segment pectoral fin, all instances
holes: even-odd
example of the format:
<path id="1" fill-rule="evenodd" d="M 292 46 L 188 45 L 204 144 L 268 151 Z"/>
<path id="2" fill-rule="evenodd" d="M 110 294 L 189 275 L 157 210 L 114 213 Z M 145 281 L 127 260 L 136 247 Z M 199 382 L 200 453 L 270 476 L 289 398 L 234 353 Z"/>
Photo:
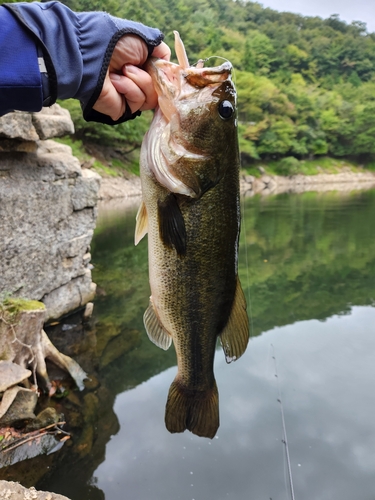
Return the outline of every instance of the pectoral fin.
<path id="1" fill-rule="evenodd" d="M 149 338 L 153 343 L 164 350 L 168 350 L 172 342 L 172 337 L 165 330 L 161 324 L 156 314 L 151 299 L 149 306 L 145 311 L 143 319 L 145 328 Z"/>
<path id="2" fill-rule="evenodd" d="M 249 323 L 246 308 L 246 301 L 238 276 L 234 301 L 228 322 L 224 330 L 220 335 L 220 339 L 227 363 L 234 361 L 240 357 L 245 352 L 249 338 Z"/>
<path id="3" fill-rule="evenodd" d="M 142 201 L 137 213 L 136 218 L 135 241 L 135 245 L 137 245 L 142 238 L 147 234 L 148 230 L 148 219 L 147 210 L 144 202 Z"/>
<path id="4" fill-rule="evenodd" d="M 175 195 L 169 194 L 164 201 L 158 201 L 158 215 L 159 231 L 160 237 L 164 244 L 169 248 L 174 247 L 179 255 L 186 255 L 186 232 L 185 223 L 179 206 Z"/>

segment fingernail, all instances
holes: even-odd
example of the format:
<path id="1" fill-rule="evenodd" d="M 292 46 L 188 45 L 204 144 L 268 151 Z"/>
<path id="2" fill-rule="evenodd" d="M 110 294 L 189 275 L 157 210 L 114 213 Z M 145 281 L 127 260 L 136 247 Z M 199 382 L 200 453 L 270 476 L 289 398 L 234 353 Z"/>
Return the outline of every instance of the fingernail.
<path id="1" fill-rule="evenodd" d="M 136 67 L 132 66 L 134 65 L 127 64 L 123 66 L 123 72 L 125 75 L 128 74 L 136 74 Z"/>
<path id="2" fill-rule="evenodd" d="M 115 73 L 110 73 L 109 76 L 111 80 L 120 80 L 121 78 L 121 76 L 119 74 Z"/>

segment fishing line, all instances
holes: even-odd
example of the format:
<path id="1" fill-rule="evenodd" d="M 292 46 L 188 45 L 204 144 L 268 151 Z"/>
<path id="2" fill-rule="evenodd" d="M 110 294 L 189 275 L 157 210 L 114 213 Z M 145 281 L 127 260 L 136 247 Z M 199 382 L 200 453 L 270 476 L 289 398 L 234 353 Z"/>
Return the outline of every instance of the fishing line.
<path id="1" fill-rule="evenodd" d="M 236 85 L 236 68 L 232 65 L 231 61 L 226 58 L 219 56 L 213 55 L 215 56 L 210 56 L 207 58 L 198 60 L 197 62 L 192 65 L 195 66 L 199 63 L 203 62 L 203 64 L 204 64 L 211 59 L 218 59 L 231 64 L 232 68 L 231 72 L 233 77 L 234 78 L 232 78 L 235 85 Z"/>
<path id="2" fill-rule="evenodd" d="M 242 198 L 242 218 L 241 231 L 243 231 L 245 243 L 245 262 L 246 266 L 247 284 L 247 296 L 248 308 L 250 320 L 250 332 L 249 334 L 251 338 L 253 335 L 253 319 L 251 303 L 250 285 L 249 268 L 248 246 L 247 239 L 245 220 L 245 200 L 243 195 Z"/>
<path id="3" fill-rule="evenodd" d="M 211 59 L 219 59 L 229 63 L 231 62 L 227 59 L 221 56 L 219 56 L 213 55 L 213 56 L 206 57 L 208 58 L 198 60 L 197 62 L 192 65 L 192 66 L 196 66 L 198 63 L 203 62 L 204 64 Z"/>
<path id="4" fill-rule="evenodd" d="M 281 415 L 283 432 L 283 439 L 282 441 L 284 445 L 286 457 L 287 466 L 289 482 L 291 498 L 293 500 L 295 500 L 293 481 L 289 450 L 285 420 L 285 419 L 281 395 L 280 383 L 278 374 L 276 357 L 274 348 L 273 344 L 271 344 L 273 355 L 272 357 L 274 361 L 275 371 L 275 377 L 277 378 L 278 396 L 278 402 L 280 406 Z"/>

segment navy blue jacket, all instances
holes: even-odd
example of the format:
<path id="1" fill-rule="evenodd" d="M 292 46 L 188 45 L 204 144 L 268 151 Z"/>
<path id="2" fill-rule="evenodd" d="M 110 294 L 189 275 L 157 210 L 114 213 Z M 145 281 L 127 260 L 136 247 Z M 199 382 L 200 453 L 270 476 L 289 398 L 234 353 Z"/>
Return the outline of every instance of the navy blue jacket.
<path id="1" fill-rule="evenodd" d="M 133 21 L 118 19 L 104 12 L 75 13 L 61 3 L 53 1 L 45 3 L 23 3 L 6 4 L 0 5 L 0 116 L 12 110 L 31 111 L 39 111 L 43 105 L 51 105 L 58 99 L 75 98 L 81 101 L 84 119 L 111 124 L 119 123 L 137 116 L 139 112 L 132 114 L 128 106 L 123 117 L 115 122 L 111 118 L 92 109 L 101 92 L 113 50 L 118 40 L 125 34 L 136 34 L 145 41 L 151 54 L 155 46 L 159 45 L 163 39 L 162 33 L 158 30 Z"/>

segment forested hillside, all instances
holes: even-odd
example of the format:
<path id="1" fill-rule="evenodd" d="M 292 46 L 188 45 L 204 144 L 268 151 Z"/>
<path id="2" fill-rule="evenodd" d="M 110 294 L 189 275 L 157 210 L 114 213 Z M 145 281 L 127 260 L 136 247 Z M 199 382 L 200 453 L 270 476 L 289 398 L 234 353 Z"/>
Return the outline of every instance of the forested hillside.
<path id="1" fill-rule="evenodd" d="M 245 163 L 255 159 L 267 159 L 293 156 L 299 159 L 320 155 L 340 157 L 354 157 L 358 160 L 368 162 L 375 158 L 375 34 L 367 33 L 365 24 L 359 21 L 347 24 L 334 15 L 324 20 L 318 17 L 304 17 L 289 13 L 279 13 L 253 2 L 226 0 L 66 0 L 66 4 L 76 10 L 106 10 L 113 14 L 139 21 L 158 27 L 165 33 L 167 43 L 173 47 L 172 30 L 179 30 L 191 62 L 214 55 L 228 58 L 235 67 L 235 79 L 239 97 L 240 143 Z M 132 145 L 139 143 L 148 124 L 147 120 L 119 127 L 117 134 L 120 142 L 130 134 L 129 139 Z M 81 120 L 76 132 L 90 132 Z M 90 125 L 92 134 L 103 134 Z"/>

